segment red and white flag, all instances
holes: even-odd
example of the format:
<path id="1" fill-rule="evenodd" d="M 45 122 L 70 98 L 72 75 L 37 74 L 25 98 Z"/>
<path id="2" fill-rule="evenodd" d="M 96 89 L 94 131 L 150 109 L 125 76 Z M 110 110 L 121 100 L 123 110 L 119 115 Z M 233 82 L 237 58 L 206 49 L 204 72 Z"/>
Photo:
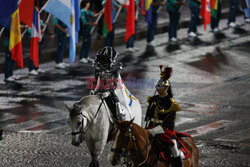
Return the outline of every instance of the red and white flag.
<path id="1" fill-rule="evenodd" d="M 135 0 L 129 0 L 129 4 L 128 2 L 129 5 L 125 5 L 123 6 L 127 8 L 127 14 L 126 27 L 125 42 L 127 42 L 130 37 L 135 34 Z"/>
<path id="2" fill-rule="evenodd" d="M 33 21 L 32 26 L 31 41 L 30 54 L 30 58 L 33 62 L 35 67 L 38 67 L 39 63 L 39 41 L 41 37 L 41 33 L 40 18 L 39 12 L 37 8 L 35 7 L 34 6 Z"/>

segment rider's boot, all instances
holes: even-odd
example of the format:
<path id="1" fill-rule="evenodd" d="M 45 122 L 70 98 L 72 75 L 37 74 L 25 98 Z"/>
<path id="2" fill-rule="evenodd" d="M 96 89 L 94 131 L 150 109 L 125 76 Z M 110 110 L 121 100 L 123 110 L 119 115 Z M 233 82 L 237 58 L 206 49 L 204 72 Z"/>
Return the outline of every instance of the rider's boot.
<path id="1" fill-rule="evenodd" d="M 171 152 L 173 157 L 175 157 L 173 159 L 174 167 L 182 167 L 182 160 L 181 160 L 179 151 L 177 146 L 177 142 L 174 138 L 172 141 L 173 141 L 173 146 L 170 147 Z"/>
<path id="2" fill-rule="evenodd" d="M 126 119 L 126 115 L 125 111 L 122 110 L 120 102 L 117 102 L 116 105 L 116 114 L 118 119 L 121 120 L 125 120 Z"/>

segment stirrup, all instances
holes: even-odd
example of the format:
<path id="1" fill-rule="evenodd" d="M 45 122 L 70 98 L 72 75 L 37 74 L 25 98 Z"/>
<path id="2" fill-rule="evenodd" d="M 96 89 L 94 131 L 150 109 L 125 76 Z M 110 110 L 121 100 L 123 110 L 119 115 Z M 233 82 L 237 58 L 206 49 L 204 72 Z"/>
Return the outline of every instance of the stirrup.
<path id="1" fill-rule="evenodd" d="M 116 104 L 116 114 L 118 119 L 121 120 L 125 120 L 126 118 L 126 113 L 123 113 L 123 109 L 122 111 L 121 105 L 118 101 Z"/>

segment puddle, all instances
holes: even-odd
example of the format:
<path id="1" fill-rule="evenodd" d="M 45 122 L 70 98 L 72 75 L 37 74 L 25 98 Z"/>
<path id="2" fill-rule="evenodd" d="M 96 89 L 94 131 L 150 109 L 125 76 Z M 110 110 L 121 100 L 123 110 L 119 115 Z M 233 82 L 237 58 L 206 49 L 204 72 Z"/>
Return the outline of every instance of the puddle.
<path id="1" fill-rule="evenodd" d="M 19 116 L 15 118 L 2 121 L 0 121 L 1 127 L 3 128 L 8 125 L 13 124 L 17 124 L 25 122 L 32 120 L 35 120 L 36 119 L 44 116 L 54 114 L 50 112 L 34 112 L 30 114 L 20 115 Z"/>
<path id="2" fill-rule="evenodd" d="M 92 67 L 92 63 L 89 63 L 85 65 L 84 63 L 84 66 L 82 65 L 71 67 L 66 71 L 69 72 L 65 75 L 68 76 L 71 78 L 74 78 L 78 76 L 85 76 L 94 75 L 94 68 Z"/>
<path id="3" fill-rule="evenodd" d="M 197 136 L 203 135 L 213 131 L 217 129 L 218 129 L 228 126 L 230 123 L 230 121 L 226 120 L 222 120 L 220 121 L 214 122 L 206 125 L 191 129 L 184 131 L 184 132 L 189 134 L 194 137 Z"/>
<path id="4" fill-rule="evenodd" d="M 201 70 L 208 71 L 206 72 L 212 73 L 216 73 L 217 70 L 221 69 L 221 65 L 224 64 L 228 64 L 228 61 L 226 55 L 222 53 L 220 49 L 218 48 L 217 48 L 211 53 L 206 53 L 206 55 L 204 56 L 202 55 L 200 60 L 189 63 L 188 64 Z"/>
<path id="5" fill-rule="evenodd" d="M 66 119 L 61 119 L 61 120 L 50 122 L 34 127 L 27 129 L 24 130 L 31 131 L 44 130 L 48 130 L 53 129 L 58 127 L 63 126 L 67 124 Z"/>
<path id="6" fill-rule="evenodd" d="M 45 115 L 54 114 L 54 112 L 48 111 L 40 111 L 42 106 L 47 107 L 52 107 L 58 109 L 63 108 L 64 109 L 63 103 L 56 100 L 57 99 L 43 97 L 41 100 L 32 100 L 34 101 L 27 100 L 23 100 L 19 102 L 17 102 L 15 103 L 19 106 L 9 109 L 0 109 L 0 121 L 1 119 L 0 124 L 6 125 L 11 124 L 17 124 L 31 120 L 34 120 L 41 117 L 44 117 Z M 9 117 L 8 117 L 10 113 L 12 115 L 15 117 L 10 119 Z M 40 107 L 37 107 L 36 103 L 40 105 Z"/>
<path id="7" fill-rule="evenodd" d="M 10 90 L 21 91 L 25 91 L 26 89 L 22 86 L 24 85 L 18 82 L 13 82 L 11 83 L 6 83 L 2 85 L 1 86 L 1 90 Z"/>
<path id="8" fill-rule="evenodd" d="M 226 49 L 230 50 L 233 49 L 234 49 L 238 51 L 242 51 L 248 53 L 245 55 L 249 55 L 250 51 L 250 41 L 245 41 L 247 42 L 243 42 L 236 45 L 232 45 Z"/>

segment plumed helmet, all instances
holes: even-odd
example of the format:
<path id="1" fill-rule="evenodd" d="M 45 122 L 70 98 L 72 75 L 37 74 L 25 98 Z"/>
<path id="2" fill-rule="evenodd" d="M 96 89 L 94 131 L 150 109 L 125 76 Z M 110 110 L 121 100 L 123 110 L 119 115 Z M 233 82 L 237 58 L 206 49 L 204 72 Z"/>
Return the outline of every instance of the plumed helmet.
<path id="1" fill-rule="evenodd" d="M 93 66 L 97 69 L 106 69 L 104 70 L 117 69 L 115 68 L 121 69 L 121 65 L 122 66 L 120 62 L 118 62 L 117 58 L 118 54 L 114 48 L 112 47 L 107 46 L 97 51 L 95 59 L 94 64 Z"/>
<path id="2" fill-rule="evenodd" d="M 169 87 L 170 85 L 169 78 L 171 77 L 172 73 L 172 68 L 167 66 L 167 67 L 164 68 L 164 71 L 163 69 L 163 65 L 161 65 L 159 66 L 160 70 L 160 78 L 157 83 L 156 85 L 156 89 L 160 89 L 164 87 Z"/>

